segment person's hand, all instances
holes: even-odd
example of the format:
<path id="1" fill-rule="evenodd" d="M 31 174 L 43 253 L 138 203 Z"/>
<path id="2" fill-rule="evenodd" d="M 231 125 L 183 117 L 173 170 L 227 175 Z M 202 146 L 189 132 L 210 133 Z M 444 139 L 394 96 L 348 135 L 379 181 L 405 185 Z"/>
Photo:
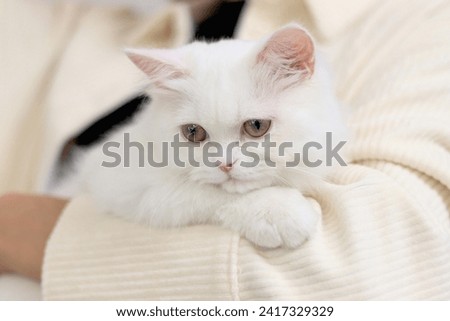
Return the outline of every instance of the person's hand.
<path id="1" fill-rule="evenodd" d="M 47 241 L 61 213 L 68 201 L 64 199 L 38 195 L 14 194 L 0 195 L 0 273 L 9 272 L 21 274 L 39 280 L 41 276 L 42 265 L 44 252 Z"/>

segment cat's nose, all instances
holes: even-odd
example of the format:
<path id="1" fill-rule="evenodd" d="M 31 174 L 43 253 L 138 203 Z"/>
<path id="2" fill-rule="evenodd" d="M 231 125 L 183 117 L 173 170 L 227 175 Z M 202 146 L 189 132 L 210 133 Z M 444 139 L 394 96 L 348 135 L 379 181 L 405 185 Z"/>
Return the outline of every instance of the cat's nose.
<path id="1" fill-rule="evenodd" d="M 236 161 L 232 163 L 221 163 L 223 164 L 219 165 L 219 169 L 224 172 L 227 173 L 232 170 L 233 166 Z"/>

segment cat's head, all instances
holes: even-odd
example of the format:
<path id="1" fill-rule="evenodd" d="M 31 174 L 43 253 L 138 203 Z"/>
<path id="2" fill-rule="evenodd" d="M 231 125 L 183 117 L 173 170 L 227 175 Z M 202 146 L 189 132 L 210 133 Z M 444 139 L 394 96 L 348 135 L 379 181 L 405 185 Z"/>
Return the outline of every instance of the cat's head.
<path id="1" fill-rule="evenodd" d="M 142 131 L 148 131 L 149 140 L 173 143 L 179 137 L 182 146 L 175 157 L 186 165 L 179 167 L 173 160 L 174 155 L 170 154 L 170 165 L 173 175 L 178 175 L 181 180 L 195 181 L 201 184 L 210 184 L 229 192 L 243 193 L 255 189 L 272 185 L 300 185 L 323 176 L 327 172 L 324 155 L 326 132 L 341 131 L 342 124 L 337 106 L 325 75 L 316 58 L 314 42 L 305 30 L 294 24 L 290 24 L 264 39 L 257 41 L 224 40 L 214 43 L 197 42 L 177 49 L 133 49 L 126 51 L 129 57 L 147 76 L 150 84 L 149 92 L 153 99 L 147 116 L 140 122 Z M 311 162 L 321 159 L 325 162 L 320 166 L 307 166 L 303 160 L 304 152 L 303 146 L 310 142 L 322 144 L 324 149 L 310 148 L 308 157 Z M 299 157 L 293 153 L 301 153 L 297 166 L 291 166 Z M 189 151 L 188 145 L 197 146 Z"/>

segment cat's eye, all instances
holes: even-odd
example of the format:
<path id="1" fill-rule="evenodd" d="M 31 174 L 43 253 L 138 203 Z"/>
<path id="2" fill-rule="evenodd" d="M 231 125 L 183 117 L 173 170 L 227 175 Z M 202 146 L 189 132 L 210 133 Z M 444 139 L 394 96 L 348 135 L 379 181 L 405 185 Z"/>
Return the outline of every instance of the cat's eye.
<path id="1" fill-rule="evenodd" d="M 205 129 L 199 125 L 195 124 L 186 124 L 188 125 L 184 125 L 181 127 L 183 135 L 190 141 L 193 142 L 200 142 L 204 141 L 207 137 L 207 133 Z"/>
<path id="2" fill-rule="evenodd" d="M 267 133 L 271 125 L 271 121 L 269 120 L 254 119 L 246 121 L 243 125 L 243 129 L 245 133 L 252 137 L 260 137 Z"/>

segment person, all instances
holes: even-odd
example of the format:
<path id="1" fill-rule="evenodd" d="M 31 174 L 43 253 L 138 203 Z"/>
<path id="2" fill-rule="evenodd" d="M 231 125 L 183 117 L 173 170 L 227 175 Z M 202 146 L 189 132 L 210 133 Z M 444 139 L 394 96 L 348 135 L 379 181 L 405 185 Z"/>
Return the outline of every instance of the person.
<path id="1" fill-rule="evenodd" d="M 334 174 L 332 190 L 323 190 L 313 196 L 322 211 L 322 222 L 315 237 L 296 250 L 281 249 L 266 251 L 256 248 L 233 232 L 214 226 L 193 226 L 172 230 L 154 230 L 102 214 L 86 195 L 79 195 L 68 201 L 45 196 L 16 194 L 3 196 L 0 201 L 0 264 L 3 270 L 14 271 L 37 278 L 42 276 L 43 298 L 48 299 L 133 299 L 137 300 L 174 299 L 239 299 L 243 300 L 272 299 L 340 300 L 355 299 L 450 299 L 450 171 L 450 136 L 448 132 L 450 93 L 450 74 L 448 70 L 450 51 L 447 32 L 450 22 L 450 6 L 446 1 L 400 0 L 395 2 L 343 0 L 337 4 L 331 0 L 277 1 L 249 1 L 239 22 L 238 37 L 253 38 L 269 32 L 291 20 L 301 18 L 317 39 L 334 72 L 337 96 L 350 107 L 348 121 L 353 135 L 350 144 L 351 164 Z M 59 51 L 62 61 L 47 100 L 53 108 L 51 120 L 60 125 L 48 128 L 50 136 L 70 137 L 70 131 L 61 130 L 71 122 L 64 115 L 77 115 L 86 110 L 77 96 L 75 105 L 62 104 L 73 80 L 66 75 L 68 68 L 80 69 L 74 63 L 81 52 L 73 49 L 75 37 L 69 41 L 64 36 L 67 51 Z M 22 172 L 23 167 L 33 153 L 22 150 L 14 153 L 15 161 L 1 163 L 2 190 L 30 182 L 31 171 Z M 45 159 L 50 159 L 49 147 L 41 145 L 31 149 Z M 31 145 L 32 134 L 17 136 L 8 137 Z M 1 151 L 15 151 L 17 146 L 6 145 L 2 136 Z M 47 139 L 45 145 L 62 146 L 53 139 Z M 82 123 L 99 116 L 91 114 L 78 122 Z M 88 91 L 91 96 L 103 91 L 96 88 Z M 99 45 L 83 41 L 83 48 Z M 100 44 L 107 38 L 99 30 Z M 45 172 L 51 165 L 40 165 L 40 170 Z M 105 79 L 117 73 L 112 69 Z M 12 126 L 2 129 L 7 135 Z M 52 164 L 49 160 L 40 164 Z M 65 96 L 59 100 L 55 96 Z"/>

